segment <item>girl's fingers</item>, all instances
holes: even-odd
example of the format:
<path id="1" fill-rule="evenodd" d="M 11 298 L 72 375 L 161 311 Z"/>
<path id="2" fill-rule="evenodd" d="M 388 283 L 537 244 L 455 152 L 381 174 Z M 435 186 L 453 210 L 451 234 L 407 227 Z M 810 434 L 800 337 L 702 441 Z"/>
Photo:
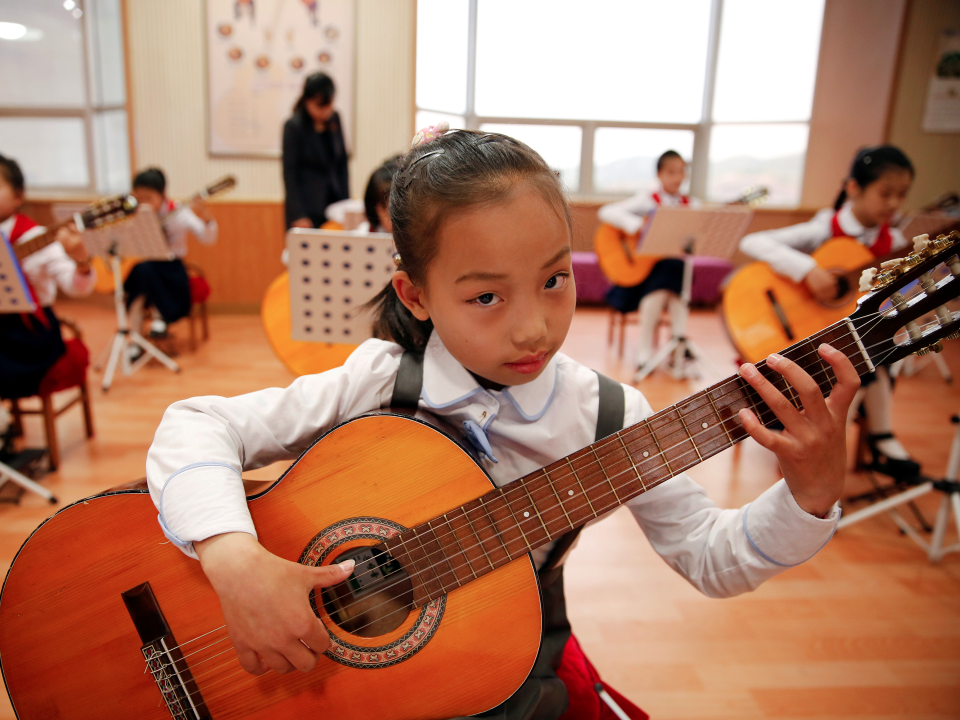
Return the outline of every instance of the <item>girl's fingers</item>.
<path id="1" fill-rule="evenodd" d="M 740 374 L 757 392 L 761 398 L 787 428 L 796 425 L 800 418 L 799 412 L 790 401 L 785 398 L 760 372 L 753 364 L 745 364 L 740 367 Z"/>
<path id="2" fill-rule="evenodd" d="M 269 669 L 256 652 L 249 648 L 238 646 L 235 647 L 238 658 L 242 668 L 249 673 L 256 675 L 262 675 Z"/>
<path id="3" fill-rule="evenodd" d="M 837 381 L 830 394 L 828 401 L 828 406 L 831 412 L 844 418 L 851 403 L 861 383 L 859 375 L 848 357 L 842 352 L 825 343 L 819 346 L 818 352 L 833 368 Z"/>
<path id="4" fill-rule="evenodd" d="M 745 409 L 741 409 L 738 414 L 744 428 L 756 442 L 766 449 L 775 453 L 782 440 L 776 433 L 770 430 L 763 425 L 752 411 Z"/>
<path id="5" fill-rule="evenodd" d="M 774 353 L 767 358 L 767 365 L 780 374 L 793 389 L 798 396 L 803 409 L 813 422 L 817 423 L 826 420 L 828 416 L 828 412 L 823 394 L 817 382 L 801 367 L 794 362 L 778 354 Z"/>

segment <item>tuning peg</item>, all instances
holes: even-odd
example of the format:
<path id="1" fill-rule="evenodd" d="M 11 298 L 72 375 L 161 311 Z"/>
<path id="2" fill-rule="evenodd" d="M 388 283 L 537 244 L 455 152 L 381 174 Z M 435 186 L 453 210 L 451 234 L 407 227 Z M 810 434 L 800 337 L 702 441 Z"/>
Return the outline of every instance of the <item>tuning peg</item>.
<path id="1" fill-rule="evenodd" d="M 929 234 L 921 234 L 913 238 L 913 244 L 915 252 L 922 253 L 926 248 L 929 243 Z"/>
<path id="2" fill-rule="evenodd" d="M 940 353 L 943 349 L 943 345 L 942 341 L 936 341 L 936 342 L 917 351 L 914 355 L 921 356 L 931 353 Z"/>
<path id="3" fill-rule="evenodd" d="M 898 267 L 900 263 L 900 259 L 893 259 L 882 262 L 880 267 L 885 270 L 892 269 L 890 268 Z"/>
<path id="4" fill-rule="evenodd" d="M 862 292 L 868 292 L 872 289 L 877 273 L 877 269 L 872 267 L 863 270 L 859 282 L 859 290 Z"/>

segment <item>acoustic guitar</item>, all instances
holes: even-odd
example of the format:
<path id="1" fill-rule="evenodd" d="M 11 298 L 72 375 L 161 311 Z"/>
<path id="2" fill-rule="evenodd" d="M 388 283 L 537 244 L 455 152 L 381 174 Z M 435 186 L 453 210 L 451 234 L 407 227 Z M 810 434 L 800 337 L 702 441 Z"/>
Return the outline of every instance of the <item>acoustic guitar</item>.
<path id="1" fill-rule="evenodd" d="M 617 286 L 628 287 L 636 286 L 645 280 L 661 257 L 642 254 L 642 237 L 649 222 L 645 221 L 644 225 L 638 233 L 628 234 L 611 224 L 601 223 L 594 236 L 594 248 L 601 270 L 610 282 Z M 726 204 L 730 205 L 745 204 L 756 207 L 764 202 L 769 192 L 765 187 L 747 188 L 740 197 Z"/>
<path id="2" fill-rule="evenodd" d="M 537 657 L 541 630 L 540 595 L 530 551 L 613 509 L 747 437 L 736 413 L 750 407 L 769 425 L 775 417 L 745 382 L 735 375 L 624 430 L 498 489 L 471 456 L 446 434 L 414 417 L 381 412 L 352 419 L 325 434 L 271 487 L 248 501 L 261 543 L 278 556 L 314 566 L 355 558 L 357 568 L 345 582 L 311 593 L 312 604 L 332 643 L 312 672 L 255 676 L 242 671 L 225 629 L 218 599 L 197 564 L 166 541 L 157 524 L 155 508 L 143 486 L 120 487 L 64 508 L 33 532 L 14 559 L 0 595 L 0 662 L 12 705 L 19 718 L 178 720 L 375 717 L 381 720 L 437 720 L 480 713 L 506 700 L 523 682 Z M 960 233 L 940 238 L 877 278 L 876 290 L 863 298 L 853 315 L 785 351 L 829 393 L 836 379 L 815 351 L 822 340 L 847 354 L 861 374 L 959 335 L 960 316 L 942 308 L 960 294 Z M 760 362 L 759 369 L 799 407 L 799 398 L 780 376 Z M 909 300 L 896 299 L 902 287 L 919 278 L 923 289 Z M 916 320 L 939 308 L 937 319 L 924 328 Z M 950 269 L 938 282 L 930 275 L 944 261 Z M 882 314 L 880 305 L 892 297 L 897 308 Z M 910 334 L 898 345 L 893 338 L 904 325 Z"/>
<path id="3" fill-rule="evenodd" d="M 233 188 L 237 185 L 236 176 L 228 175 L 220 178 L 211 183 L 182 202 L 164 218 L 161 224 L 164 229 L 171 219 L 188 207 L 197 199 L 204 199 Z M 94 288 L 95 292 L 103 294 L 112 294 L 114 290 L 114 279 L 112 271 L 108 263 L 99 256 L 92 259 L 91 265 L 98 276 Z M 121 261 L 121 277 L 125 280 L 135 265 L 142 261 L 138 258 L 124 257 Z"/>

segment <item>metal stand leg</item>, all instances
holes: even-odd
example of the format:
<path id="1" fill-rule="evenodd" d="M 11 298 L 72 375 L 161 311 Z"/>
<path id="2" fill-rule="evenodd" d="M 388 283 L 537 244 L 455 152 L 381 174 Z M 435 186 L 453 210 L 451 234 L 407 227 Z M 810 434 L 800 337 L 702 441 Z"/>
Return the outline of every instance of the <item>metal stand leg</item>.
<path id="1" fill-rule="evenodd" d="M 118 329 L 109 347 L 109 358 L 102 383 L 102 389 L 105 393 L 111 386 L 118 363 L 124 375 L 130 376 L 152 358 L 158 360 L 173 372 L 179 372 L 180 368 L 178 364 L 139 334 L 138 328 L 129 329 L 129 322 L 123 295 L 123 284 L 119 258 L 115 253 L 111 253 L 111 265 L 115 282 L 114 295 Z M 131 363 L 126 349 L 138 345 L 143 351 L 142 357 Z M 102 361 L 102 357 L 108 352 L 106 347 L 100 357 Z"/>
<path id="2" fill-rule="evenodd" d="M 693 255 L 684 255 L 684 268 L 681 295 L 684 317 L 683 330 L 680 335 L 673 337 L 650 358 L 637 372 L 634 377 L 634 382 L 641 382 L 666 359 L 673 355 L 673 365 L 672 374 L 677 379 L 699 377 L 698 367 L 708 367 L 715 376 L 722 377 L 717 367 L 697 345 L 686 336 L 686 326 L 692 294 Z M 697 367 L 693 369 L 687 368 L 686 360 L 688 352 L 693 357 Z"/>
<path id="3" fill-rule="evenodd" d="M 0 480 L 9 480 L 19 485 L 25 489 L 35 493 L 43 497 L 51 503 L 58 503 L 56 497 L 47 489 L 5 464 L 0 462 Z"/>

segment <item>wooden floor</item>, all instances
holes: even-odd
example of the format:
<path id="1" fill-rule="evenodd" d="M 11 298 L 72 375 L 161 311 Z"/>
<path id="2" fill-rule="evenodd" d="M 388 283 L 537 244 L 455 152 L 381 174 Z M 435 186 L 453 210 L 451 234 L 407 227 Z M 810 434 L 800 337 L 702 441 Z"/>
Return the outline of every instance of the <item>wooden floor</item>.
<path id="1" fill-rule="evenodd" d="M 606 522 L 587 530 L 567 566 L 568 611 L 576 634 L 605 679 L 659 720 L 704 718 L 902 718 L 925 719 L 960 718 L 960 554 L 950 555 L 936 566 L 883 515 L 843 530 L 812 560 L 777 577 L 752 594 L 724 601 L 703 597 L 657 558 L 628 512 L 622 509 Z M 256 316 L 213 316 L 210 340 L 195 353 L 181 353 L 182 372 L 176 375 L 157 365 L 145 368 L 131 378 L 119 376 L 107 395 L 98 390 L 99 373 L 92 373 L 96 438 L 84 441 L 79 411 L 71 411 L 59 421 L 63 467 L 43 480 L 64 504 L 143 475 L 145 454 L 165 407 L 176 399 L 201 394 L 232 395 L 290 382 L 292 378 L 270 351 Z M 945 385 L 932 364 L 897 384 L 895 425 L 898 435 L 931 477 L 943 476 L 953 432 L 948 418 L 960 409 L 960 387 Z M 734 507 L 753 499 L 779 477 L 775 458 L 750 440 L 690 471 L 720 506 Z M 606 313 L 579 310 L 564 351 L 613 377 L 629 382 L 633 369 L 606 346 Z M 0 504 L 0 564 L 7 568 L 23 540 L 54 508 L 35 495 L 25 494 L 18 505 Z M 734 371 L 733 354 L 715 313 L 699 311 L 691 320 L 691 335 L 727 375 Z M 91 351 L 96 355 L 112 335 L 112 308 L 91 302 L 63 302 L 59 311 L 82 322 Z M 659 372 L 640 386 L 656 409 L 677 401 L 703 384 L 678 382 Z M 960 376 L 960 343 L 952 343 L 944 354 L 954 373 Z M 261 479 L 276 478 L 283 469 L 277 465 L 248 475 Z M 920 505 L 931 518 L 940 498 L 922 497 Z M 41 445 L 40 424 L 28 424 L 28 441 Z M 864 479 L 851 474 L 848 490 L 864 488 Z M 15 717 L 3 697 L 0 718 Z M 628 334 L 627 356 L 634 351 Z"/>

